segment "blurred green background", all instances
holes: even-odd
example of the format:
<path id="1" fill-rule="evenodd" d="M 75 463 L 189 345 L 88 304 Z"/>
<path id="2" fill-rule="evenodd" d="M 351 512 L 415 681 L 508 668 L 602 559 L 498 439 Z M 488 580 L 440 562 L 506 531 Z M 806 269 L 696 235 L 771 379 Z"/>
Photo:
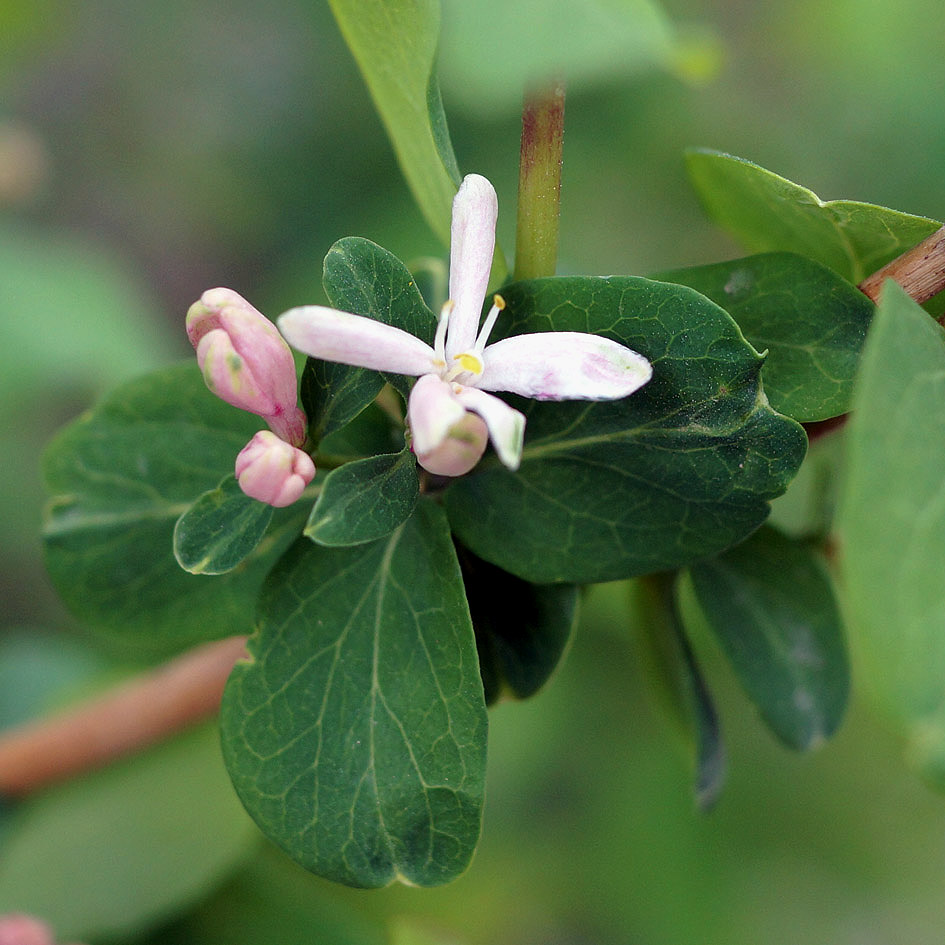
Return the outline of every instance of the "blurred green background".
<path id="1" fill-rule="evenodd" d="M 112 383 L 189 353 L 182 325 L 186 308 L 207 286 L 231 285 L 269 314 L 321 298 L 321 259 L 337 237 L 365 235 L 406 259 L 444 252 L 414 207 L 370 101 L 324 1 L 171 0 L 160 6 L 133 0 L 1 0 L 0 16 L 0 541 L 3 636 L 0 719 L 10 722 L 61 697 L 61 688 L 112 670 L 58 605 L 41 567 L 39 456 L 50 434 Z M 489 797 L 481 851 L 468 875 L 446 890 L 362 893 L 331 888 L 301 875 L 272 852 L 232 854 L 182 900 L 138 924 L 156 942 L 371 942 L 352 916 L 414 916 L 439 941 L 496 945 L 571 945 L 941 943 L 945 926 L 945 807 L 903 768 L 899 749 L 859 696 L 839 737 L 812 757 L 796 757 L 772 743 L 709 645 L 700 652 L 719 697 L 730 753 L 730 781 L 715 812 L 695 813 L 686 745 L 648 701 L 624 586 L 594 589 L 571 655 L 546 691 L 527 704 L 499 706 L 492 714 Z M 620 41 L 573 64 L 567 103 L 560 271 L 638 274 L 732 257 L 739 250 L 705 220 L 684 178 L 681 150 L 699 144 L 747 157 L 830 198 L 860 199 L 935 218 L 945 218 L 945 44 L 939 3 L 926 0 L 807 0 L 776 4 L 671 0 L 661 12 L 631 0 L 571 0 L 578 19 L 595 5 L 653 31 L 650 42 Z M 519 92 L 502 77 L 517 44 L 558 62 L 560 34 L 537 31 L 491 43 L 468 22 L 473 0 L 447 0 L 441 58 L 444 102 L 460 167 L 490 176 L 500 197 L 499 237 L 508 252 L 514 244 Z M 62 933 L 95 937 L 77 921 L 71 928 L 65 903 Z M 479 31 L 496 23 L 483 2 Z"/>

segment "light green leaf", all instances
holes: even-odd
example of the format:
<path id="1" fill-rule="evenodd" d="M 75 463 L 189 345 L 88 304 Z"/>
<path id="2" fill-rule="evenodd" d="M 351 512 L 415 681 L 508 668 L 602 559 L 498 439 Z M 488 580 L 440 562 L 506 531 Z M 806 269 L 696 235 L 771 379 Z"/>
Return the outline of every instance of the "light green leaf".
<path id="1" fill-rule="evenodd" d="M 840 558 L 846 591 L 850 641 L 866 686 L 881 701 L 909 737 L 912 755 L 924 773 L 945 788 L 945 583 L 942 579 L 942 563 L 945 559 L 945 493 L 941 445 L 945 442 L 945 335 L 940 327 L 894 283 L 886 282 L 865 350 L 848 431 L 848 469 L 838 518 L 843 550 Z"/>
<path id="2" fill-rule="evenodd" d="M 769 408 L 759 384 L 760 360 L 725 311 L 689 288 L 629 277 L 542 279 L 504 288 L 508 314 L 504 330 L 515 333 L 554 329 L 594 332 L 610 337 L 646 355 L 654 365 L 654 378 L 638 392 L 615 403 L 515 401 L 528 414 L 522 466 L 514 474 L 487 458 L 468 476 L 456 481 L 446 493 L 448 515 L 458 538 L 477 555 L 533 583 L 603 581 L 671 569 L 714 554 L 744 539 L 767 517 L 769 500 L 782 493 L 803 459 L 807 443 L 802 428 Z"/>
<path id="3" fill-rule="evenodd" d="M 304 533 L 318 544 L 330 546 L 357 545 L 387 536 L 411 516 L 419 496 L 419 479 L 415 456 L 405 448 L 401 453 L 380 455 L 349 463 L 328 473 Z"/>
<path id="4" fill-rule="evenodd" d="M 46 565 L 60 595 L 77 617 L 98 632 L 133 641 L 137 652 L 164 653 L 206 640 L 250 631 L 255 597 L 267 571 L 301 528 L 306 509 L 276 510 L 269 535 L 237 570 L 215 578 L 184 573 L 173 554 L 174 525 L 201 495 L 215 488 L 259 426 L 258 418 L 231 407 L 208 392 L 195 362 L 159 371 L 117 388 L 103 402 L 60 432 L 47 449 L 43 468 L 50 496 L 44 528 Z"/>
<path id="5" fill-rule="evenodd" d="M 683 47 L 659 4 L 645 0 L 626 0 L 616 3 L 605 0 L 571 0 L 566 5 L 554 0 L 518 0 L 512 4 L 503 0 L 444 0 L 442 47 L 450 52 L 440 63 L 441 80 L 448 102 L 458 101 L 469 111 L 492 118 L 497 112 L 518 113 L 526 88 L 563 76 L 571 90 L 593 83 L 611 82 L 656 69 L 685 69 L 688 51 Z"/>
<path id="6" fill-rule="evenodd" d="M 768 352 L 762 373 L 766 395 L 775 409 L 802 422 L 819 421 L 847 412 L 860 352 L 875 307 L 862 293 L 827 267 L 792 253 L 769 253 L 717 264 L 661 273 L 657 278 L 690 286 L 710 298 L 730 314 L 756 350 Z"/>
<path id="7" fill-rule="evenodd" d="M 829 267 L 851 282 L 857 283 L 908 249 L 920 242 L 941 226 L 939 222 L 871 204 L 844 200 L 823 201 L 810 190 L 745 160 L 718 152 L 702 149 L 689 151 L 686 158 L 690 179 L 709 215 L 751 251 L 788 251 L 804 255 Z"/>
<path id="8" fill-rule="evenodd" d="M 790 747 L 800 750 L 814 748 L 836 731 L 844 714 L 849 690 L 849 668 L 840 617 L 827 571 L 808 545 L 787 538 L 770 528 L 763 528 L 746 541 L 716 558 L 693 564 L 688 572 L 698 605 L 731 662 L 738 679 L 772 731 Z"/>
<path id="9" fill-rule="evenodd" d="M 267 581 L 260 601 L 258 633 L 249 641 L 251 660 L 236 667 L 225 690 L 221 718 L 225 758 L 236 788 L 248 810 L 267 835 L 302 865 L 324 877 L 355 886 L 378 887 L 396 880 L 423 886 L 445 883 L 466 869 L 478 840 L 484 785 L 486 714 L 471 624 L 457 561 L 443 513 L 432 501 L 420 501 L 413 516 L 386 539 L 352 548 L 324 548 L 304 539 L 295 544 Z"/>
<path id="10" fill-rule="evenodd" d="M 392 325 L 432 343 L 437 319 L 426 305 L 408 269 L 397 257 L 381 247 L 364 238 L 350 237 L 335 242 L 325 259 L 323 274 L 324 289 L 333 307 Z M 310 431 L 316 439 L 342 428 L 361 412 L 380 392 L 385 376 L 375 371 L 309 358 L 303 373 L 301 399 L 310 421 Z M 409 391 L 409 383 L 399 376 L 392 376 L 391 381 L 405 397 Z"/>
<path id="11" fill-rule="evenodd" d="M 575 628 L 578 616 L 579 588 L 572 584 L 544 585 L 531 584 L 479 558 L 460 545 L 458 553 L 475 633 L 480 667 L 487 704 L 492 704 L 505 695 L 521 699 L 531 697 L 544 686 L 563 657 Z"/>
<path id="12" fill-rule="evenodd" d="M 203 726 L 140 755 L 45 792 L 17 807 L 0 856 L 0 913 L 25 912 L 40 916 L 54 927 L 61 941 L 126 940 L 199 900 L 224 879 L 256 846 L 259 833 L 241 808 L 220 760 L 216 725 Z"/>
<path id="13" fill-rule="evenodd" d="M 193 574 L 222 574 L 238 566 L 260 543 L 272 519 L 273 508 L 246 495 L 241 489 L 235 475 L 230 475 L 225 478 L 216 489 L 206 492 L 177 520 L 173 535 L 174 555 L 181 567 Z"/>
<path id="14" fill-rule="evenodd" d="M 361 71 L 392 143 L 403 173 L 426 220 L 444 242 L 448 244 L 452 200 L 461 179 L 450 139 L 435 71 L 440 28 L 440 8 L 438 0 L 330 0 L 330 4 L 341 31 Z"/>

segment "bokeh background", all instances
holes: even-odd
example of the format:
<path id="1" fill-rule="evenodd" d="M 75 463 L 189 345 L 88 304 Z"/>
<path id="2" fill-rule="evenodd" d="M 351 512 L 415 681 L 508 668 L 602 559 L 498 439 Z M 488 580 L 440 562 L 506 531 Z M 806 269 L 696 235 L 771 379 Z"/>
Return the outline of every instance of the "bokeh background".
<path id="1" fill-rule="evenodd" d="M 321 300 L 321 260 L 337 237 L 368 236 L 405 259 L 446 254 L 415 208 L 356 68 L 323 0 L 172 0 L 160 5 L 134 0 L 0 0 L 0 721 L 15 722 L 126 666 L 128 654 L 103 653 L 63 611 L 43 575 L 39 537 L 41 448 L 55 430 L 113 383 L 190 353 L 182 327 L 185 309 L 209 285 L 230 285 L 272 316 L 295 304 Z M 407 916 L 401 941 L 494 945 L 757 945 L 941 945 L 945 923 L 945 803 L 916 780 L 861 693 L 837 739 L 807 758 L 774 745 L 709 644 L 700 653 L 717 694 L 729 747 L 729 783 L 713 813 L 696 813 L 686 743 L 648 697 L 623 585 L 593 589 L 569 658 L 545 691 L 526 704 L 502 704 L 492 714 L 489 792 L 482 847 L 468 875 L 444 890 L 346 891 L 310 879 L 253 838 L 235 843 L 189 887 L 102 930 L 76 912 L 76 899 L 126 895 L 119 870 L 80 890 L 38 858 L 28 879 L 63 933 L 98 941 L 213 943 L 373 942 L 377 923 Z M 683 175 L 682 149 L 704 145 L 749 158 L 830 198 L 858 199 L 945 219 L 945 45 L 939 0 L 806 0 L 768 4 L 736 0 L 668 0 L 660 10 L 627 0 L 621 10 L 637 28 L 573 64 L 567 104 L 560 268 L 564 272 L 638 274 L 733 257 L 739 249 L 705 219 Z M 491 2 L 445 0 L 441 62 L 444 103 L 461 169 L 487 174 L 500 192 L 500 241 L 513 247 L 520 91 L 504 80 L 504 65 L 519 53 L 557 64 L 569 39 L 553 29 L 488 37 L 501 24 Z M 92 806 L 80 814 L 104 845 L 89 862 L 122 862 L 108 847 L 108 810 Z M 21 847 L 16 810 L 0 824 L 0 907 L 4 902 L 3 858 Z M 619 8 L 618 0 L 568 0 L 569 15 L 584 19 L 592 7 Z M 32 828 L 55 849 L 47 812 L 32 814 Z M 129 831 L 121 840 L 150 858 L 148 839 Z"/>

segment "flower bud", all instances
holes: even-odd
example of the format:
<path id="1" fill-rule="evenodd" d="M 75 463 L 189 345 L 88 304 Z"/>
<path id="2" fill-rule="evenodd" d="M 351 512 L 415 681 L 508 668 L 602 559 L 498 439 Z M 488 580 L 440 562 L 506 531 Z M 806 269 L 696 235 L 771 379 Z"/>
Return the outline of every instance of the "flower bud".
<path id="1" fill-rule="evenodd" d="M 244 493 L 252 498 L 278 508 L 287 506 L 298 500 L 315 475 L 316 469 L 314 463 L 308 454 L 281 439 L 272 432 L 263 430 L 257 433 L 236 458 L 235 474 Z"/>
<path id="2" fill-rule="evenodd" d="M 291 351 L 274 324 L 234 291 L 224 288 L 205 291 L 200 300 L 191 306 L 186 316 L 186 329 L 208 388 L 227 403 L 261 416 L 278 436 L 294 446 L 303 445 L 306 434 L 306 417 L 297 406 L 297 384 L 295 366 Z"/>
<path id="3" fill-rule="evenodd" d="M 46 924 L 30 916 L 24 914 L 14 913 L 0 916 L 0 945 L 54 945 L 52 932 Z"/>
<path id="4" fill-rule="evenodd" d="M 433 474 L 453 477 L 462 475 L 468 472 L 476 465 L 483 454 L 488 440 L 488 432 L 485 422 L 476 414 L 467 412 L 458 422 L 451 427 L 442 442 L 432 450 L 422 454 L 417 454 L 417 460 L 422 467 Z"/>

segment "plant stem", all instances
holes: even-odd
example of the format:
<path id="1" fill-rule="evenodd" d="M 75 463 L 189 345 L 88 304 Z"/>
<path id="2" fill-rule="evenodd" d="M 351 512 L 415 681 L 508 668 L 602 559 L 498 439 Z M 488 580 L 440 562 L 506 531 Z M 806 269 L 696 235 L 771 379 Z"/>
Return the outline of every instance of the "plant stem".
<path id="1" fill-rule="evenodd" d="M 876 303 L 884 281 L 888 278 L 894 279 L 917 303 L 921 304 L 945 289 L 945 225 L 923 241 L 866 278 L 859 286 L 860 290 Z"/>
<path id="2" fill-rule="evenodd" d="M 555 81 L 549 85 L 527 94 L 523 105 L 518 209 L 514 279 L 519 280 L 554 275 L 557 260 L 564 119 L 565 89 L 563 81 Z"/>
<path id="3" fill-rule="evenodd" d="M 131 754 L 212 715 L 218 710 L 223 687 L 235 661 L 245 654 L 245 637 L 233 637 L 195 648 L 160 667 L 129 680 L 114 689 L 55 716 L 22 725 L 0 735 L 0 796 L 19 797 L 71 776 L 103 766 L 123 756 Z"/>

